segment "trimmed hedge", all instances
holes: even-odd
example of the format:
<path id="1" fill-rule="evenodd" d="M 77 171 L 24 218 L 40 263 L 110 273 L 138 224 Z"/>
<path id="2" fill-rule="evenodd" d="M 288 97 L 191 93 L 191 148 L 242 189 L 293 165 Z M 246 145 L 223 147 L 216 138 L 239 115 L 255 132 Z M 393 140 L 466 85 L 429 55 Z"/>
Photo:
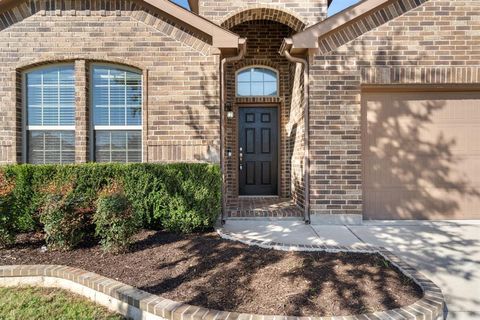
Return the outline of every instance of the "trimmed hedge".
<path id="1" fill-rule="evenodd" d="M 125 194 L 122 186 L 117 183 L 113 183 L 100 193 L 99 197 L 96 204 L 96 211 L 93 217 L 95 228 L 95 234 L 101 239 L 100 241 L 105 251 L 116 252 L 121 252 L 126 250 L 130 244 L 133 237 L 138 230 L 141 222 L 137 213 L 132 207 Z"/>
<path id="2" fill-rule="evenodd" d="M 94 213 L 99 193 L 104 188 L 113 182 L 118 181 L 123 186 L 126 197 L 135 211 L 141 219 L 143 227 L 153 229 L 164 229 L 171 231 L 185 233 L 210 229 L 214 224 L 221 209 L 221 178 L 220 170 L 217 165 L 201 164 L 90 164 L 72 165 L 11 165 L 0 167 L 0 174 L 4 180 L 12 182 L 14 187 L 8 195 L 8 205 L 10 209 L 7 216 L 10 224 L 14 221 L 15 227 L 19 232 L 26 231 L 41 230 L 43 225 L 40 219 L 40 214 L 49 195 L 45 190 L 47 185 L 69 181 L 73 182 L 72 198 L 82 200 L 77 206 L 85 208 L 89 206 Z M 0 203 L 5 202 L 0 198 Z"/>

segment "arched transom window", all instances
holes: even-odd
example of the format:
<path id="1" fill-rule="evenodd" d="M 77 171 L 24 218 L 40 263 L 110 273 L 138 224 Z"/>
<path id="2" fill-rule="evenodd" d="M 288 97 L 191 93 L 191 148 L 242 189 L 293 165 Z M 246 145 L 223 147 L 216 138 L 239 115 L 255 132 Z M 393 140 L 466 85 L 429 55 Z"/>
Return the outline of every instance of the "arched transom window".
<path id="1" fill-rule="evenodd" d="M 236 83 L 237 88 L 236 92 L 238 97 L 267 97 L 278 96 L 278 73 L 276 70 L 266 67 L 249 67 L 240 70 L 237 72 Z"/>

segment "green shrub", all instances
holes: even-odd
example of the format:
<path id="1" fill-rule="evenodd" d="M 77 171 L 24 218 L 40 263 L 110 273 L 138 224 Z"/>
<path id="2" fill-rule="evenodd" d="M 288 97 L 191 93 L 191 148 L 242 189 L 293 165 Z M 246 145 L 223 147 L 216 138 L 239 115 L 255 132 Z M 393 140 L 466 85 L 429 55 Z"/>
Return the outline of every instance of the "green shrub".
<path id="1" fill-rule="evenodd" d="M 53 249 L 64 250 L 69 250 L 75 248 L 79 243 L 83 241 L 89 224 L 89 209 L 84 207 L 83 201 L 73 191 L 74 188 L 70 182 L 59 186 L 53 183 L 44 189 L 45 195 L 43 208 L 41 209 L 40 221 L 43 225 L 46 236 L 46 242 L 49 247 Z"/>
<path id="2" fill-rule="evenodd" d="M 3 173 L 0 173 L 0 247 L 9 245 L 13 243 L 18 229 L 16 216 L 11 209 L 13 202 L 12 189 L 13 191 L 14 186 L 5 176 Z"/>
<path id="3" fill-rule="evenodd" d="M 11 212 L 10 208 L 11 204 L 11 197 L 8 195 L 4 196 L 0 196 L 0 247 L 6 246 L 13 243 L 17 232 L 17 224 L 14 216 Z"/>
<path id="4" fill-rule="evenodd" d="M 102 246 L 106 251 L 115 252 L 121 252 L 126 250 L 130 244 L 132 236 L 136 233 L 141 225 L 140 216 L 136 214 L 125 195 L 123 188 L 116 183 L 102 191 L 97 201 L 96 211 L 94 216 L 95 230 L 96 235 L 100 237 Z"/>
<path id="5" fill-rule="evenodd" d="M 145 228 L 159 229 L 164 228 L 170 231 L 192 232 L 209 229 L 213 226 L 220 212 L 221 178 L 219 167 L 215 165 L 201 164 L 90 164 L 72 165 L 11 165 L 3 167 L 4 174 L 15 183 L 11 195 L 11 212 L 15 217 L 16 224 L 19 232 L 25 231 L 42 230 L 43 224 L 39 218 L 43 208 L 49 208 L 54 211 L 63 211 L 74 206 L 86 208 L 94 208 L 100 191 L 110 184 L 114 180 L 119 181 L 123 186 L 125 195 L 135 212 L 140 218 Z M 45 186 L 51 183 L 58 183 L 64 181 L 74 181 L 75 183 L 68 197 L 60 204 L 55 205 L 51 195 L 45 192 Z M 41 218 L 44 222 L 46 217 Z"/>
<path id="6" fill-rule="evenodd" d="M 200 168 L 183 165 L 182 170 L 176 170 L 173 168 L 167 168 L 164 179 L 166 191 L 157 193 L 154 202 L 156 206 L 154 210 L 153 221 L 158 221 L 168 231 L 188 233 L 199 230 L 205 230 L 213 226 L 221 209 L 221 181 L 217 176 L 217 167 Z"/>

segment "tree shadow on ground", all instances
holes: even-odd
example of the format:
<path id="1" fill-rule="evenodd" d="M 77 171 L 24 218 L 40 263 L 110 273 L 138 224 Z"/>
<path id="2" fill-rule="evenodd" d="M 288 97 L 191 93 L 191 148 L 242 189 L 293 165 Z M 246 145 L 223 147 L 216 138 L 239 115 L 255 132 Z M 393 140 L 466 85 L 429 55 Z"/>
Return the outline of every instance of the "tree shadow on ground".
<path id="1" fill-rule="evenodd" d="M 480 244 L 480 225 L 449 221 L 447 222 L 414 222 L 403 224 L 386 224 L 372 222 L 363 226 L 350 227 L 361 239 L 370 243 L 388 248 L 404 259 L 432 280 L 441 288 L 446 299 L 448 310 L 459 311 L 472 314 L 472 319 L 478 315 L 480 302 Z M 448 319 L 456 319 L 461 318 L 461 314 L 453 312 L 448 314 Z"/>
<path id="2" fill-rule="evenodd" d="M 40 249 L 40 243 L 25 239 L 31 245 L 0 249 L 0 264 L 46 264 L 65 265 L 83 269 L 114 279 L 169 299 L 216 310 L 260 314 L 311 316 L 348 315 L 389 309 L 413 303 L 421 296 L 421 292 L 403 277 L 387 266 L 382 257 L 365 254 L 348 254 L 287 252 L 264 249 L 222 239 L 215 233 L 183 235 L 162 232 L 142 231 L 131 251 L 118 255 L 107 253 L 98 246 L 67 251 L 44 251 Z"/>
<path id="3" fill-rule="evenodd" d="M 169 292 L 188 282 L 195 282 L 200 278 L 205 279 L 195 287 L 196 294 L 188 298 L 186 302 L 193 305 L 204 306 L 220 310 L 235 310 L 245 291 L 249 286 L 251 278 L 249 274 L 241 272 L 248 268 L 250 274 L 254 274 L 256 270 L 263 268 L 280 260 L 281 253 L 273 252 L 266 258 L 254 250 L 246 249 L 242 246 L 227 246 L 221 241 L 210 241 L 207 246 L 201 235 L 197 238 L 193 238 L 179 248 L 187 255 L 177 260 L 156 265 L 158 269 L 168 268 L 174 270 L 180 263 L 187 262 L 191 264 L 181 273 L 147 287 L 141 289 L 161 295 Z"/>
<path id="4" fill-rule="evenodd" d="M 210 239 L 207 244 L 202 237 L 192 237 L 187 241 L 182 241 L 182 245 L 177 248 L 185 253 L 177 259 L 156 264 L 157 270 L 171 270 L 172 275 L 150 285 L 141 287 L 143 290 L 168 297 L 173 292 L 175 297 L 183 296 L 183 301 L 189 304 L 225 311 L 232 311 L 261 314 L 277 314 L 293 316 L 332 315 L 346 315 L 371 312 L 399 307 L 398 297 L 412 289 L 411 283 L 391 269 L 387 268 L 383 259 L 378 256 L 357 254 L 297 253 L 289 253 L 243 246 L 237 243 Z M 412 302 L 421 296 L 418 287 Z M 392 285 L 398 289 L 392 291 Z"/>

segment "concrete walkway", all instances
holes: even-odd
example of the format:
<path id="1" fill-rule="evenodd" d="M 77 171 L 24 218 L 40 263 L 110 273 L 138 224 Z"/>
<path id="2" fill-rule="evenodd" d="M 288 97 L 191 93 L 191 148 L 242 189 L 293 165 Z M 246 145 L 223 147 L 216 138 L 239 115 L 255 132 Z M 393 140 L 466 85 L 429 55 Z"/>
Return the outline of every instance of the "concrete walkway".
<path id="1" fill-rule="evenodd" d="M 292 244 L 303 244 L 355 246 L 365 243 L 376 246 L 383 246 L 402 257 L 442 288 L 447 304 L 448 311 L 447 320 L 480 320 L 480 221 L 468 221 L 460 222 L 456 221 L 428 222 L 409 221 L 403 222 L 366 222 L 360 226 L 311 226 L 299 221 L 250 221 L 227 221 L 225 228 L 239 237 L 248 239 L 267 240 Z"/>

